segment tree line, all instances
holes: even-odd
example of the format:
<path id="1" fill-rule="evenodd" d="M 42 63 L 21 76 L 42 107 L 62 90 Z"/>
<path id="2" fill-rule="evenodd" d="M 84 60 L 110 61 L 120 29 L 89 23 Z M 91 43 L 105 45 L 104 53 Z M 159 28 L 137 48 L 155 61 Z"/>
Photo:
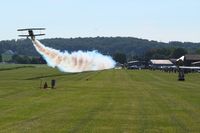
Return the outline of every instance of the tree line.
<path id="1" fill-rule="evenodd" d="M 135 38 L 131 37 L 93 37 L 95 38 L 89 37 L 91 38 L 59 38 L 45 39 L 39 40 L 45 45 L 62 51 L 66 51 L 70 52 L 80 50 L 86 51 L 97 50 L 102 53 L 112 55 L 119 52 L 124 53 L 128 56 L 139 56 L 144 55 L 149 49 L 170 48 L 182 48 L 186 49 L 190 52 L 194 52 L 196 49 L 200 49 L 200 43 L 182 42 L 171 42 L 167 43 L 142 39 Z M 39 55 L 32 44 L 32 42 L 28 39 L 21 39 L 17 40 L 14 40 L 0 41 L 0 52 L 1 54 L 8 50 L 11 50 L 19 55 L 35 56 L 39 56 Z"/>
<path id="2" fill-rule="evenodd" d="M 10 63 L 23 64 L 46 64 L 46 61 L 40 56 L 41 57 L 28 56 L 24 55 L 26 56 L 22 55 L 20 55 L 14 54 L 16 55 L 12 55 L 11 59 L 7 61 L 4 62 Z M 0 57 L 0 62 L 3 62 L 3 58 L 1 54 Z"/>
<path id="3" fill-rule="evenodd" d="M 122 64 L 126 63 L 129 61 L 133 60 L 148 61 L 151 59 L 174 59 L 172 58 L 176 59 L 179 58 L 184 55 L 187 54 L 188 54 L 188 50 L 183 48 L 152 48 L 154 49 L 150 49 L 145 52 L 144 55 L 139 56 L 135 56 L 129 57 L 124 53 L 120 52 L 114 53 L 112 56 L 115 61 Z M 20 55 L 14 54 L 16 55 L 13 55 L 11 60 L 7 61 L 9 62 L 21 64 L 46 64 L 46 62 L 41 56 L 37 57 L 32 56 Z M 194 54 L 200 54 L 200 49 L 197 49 L 195 53 L 194 51 Z M 4 61 L 3 60 L 1 54 L 0 57 L 0 62 Z"/>
<path id="4" fill-rule="evenodd" d="M 184 55 L 188 54 L 190 52 L 186 49 L 182 48 L 154 48 L 147 50 L 144 54 L 144 55 L 139 56 L 135 56 L 129 57 L 125 55 L 127 54 L 123 53 L 115 53 L 113 56 L 114 60 L 122 64 L 126 63 L 128 61 L 134 60 L 145 61 L 149 61 L 151 59 L 177 59 Z M 200 49 L 198 49 L 192 54 L 200 54 Z"/>
<path id="5" fill-rule="evenodd" d="M 183 53 L 200 53 L 200 43 L 182 42 L 178 42 L 176 41 L 167 43 L 142 39 L 135 38 L 131 37 L 94 37 L 82 38 L 78 37 L 80 38 L 58 38 L 44 39 L 40 40 L 44 45 L 62 51 L 66 51 L 70 52 L 80 50 L 87 51 L 96 50 L 103 54 L 107 55 L 111 55 L 114 59 L 119 58 L 127 58 L 124 60 L 131 60 L 135 59 L 142 60 L 147 60 L 151 58 L 178 58 L 179 55 L 176 55 L 177 52 L 175 51 L 182 49 Z M 31 41 L 28 39 L 21 39 L 17 40 L 12 40 L 0 41 L 0 54 L 1 54 L 8 50 L 12 50 L 16 55 L 20 55 L 21 57 L 25 58 L 23 62 L 35 62 L 33 61 L 29 61 L 31 60 L 26 58 L 29 57 L 35 57 L 40 56 L 33 46 Z M 120 56 L 121 53 L 123 57 Z M 22 61 L 17 61 L 20 62 Z M 119 61 L 122 62 L 124 61 Z"/>

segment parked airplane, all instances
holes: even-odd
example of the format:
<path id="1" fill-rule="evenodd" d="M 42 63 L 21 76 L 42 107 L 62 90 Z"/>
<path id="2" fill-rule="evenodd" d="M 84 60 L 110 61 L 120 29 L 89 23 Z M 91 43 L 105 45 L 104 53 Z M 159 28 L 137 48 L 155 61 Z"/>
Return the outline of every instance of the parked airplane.
<path id="1" fill-rule="evenodd" d="M 180 69 L 184 69 L 195 70 L 200 70 L 200 67 L 194 66 L 179 66 Z"/>
<path id="2" fill-rule="evenodd" d="M 178 59 L 176 61 L 179 69 L 181 69 L 186 70 L 184 69 L 189 70 L 194 70 L 199 71 L 200 69 L 200 67 L 198 66 L 185 66 L 184 63 L 185 57 L 183 56 Z"/>

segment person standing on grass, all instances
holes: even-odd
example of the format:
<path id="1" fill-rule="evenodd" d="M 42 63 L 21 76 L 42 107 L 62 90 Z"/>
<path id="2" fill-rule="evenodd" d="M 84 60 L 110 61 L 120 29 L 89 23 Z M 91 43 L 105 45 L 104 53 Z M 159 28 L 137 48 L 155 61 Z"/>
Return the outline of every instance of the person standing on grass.
<path id="1" fill-rule="evenodd" d="M 51 88 L 54 89 L 55 87 L 56 81 L 57 80 L 53 79 L 51 81 Z"/>
<path id="2" fill-rule="evenodd" d="M 46 81 L 44 84 L 44 89 L 47 89 L 48 87 L 48 85 Z"/>

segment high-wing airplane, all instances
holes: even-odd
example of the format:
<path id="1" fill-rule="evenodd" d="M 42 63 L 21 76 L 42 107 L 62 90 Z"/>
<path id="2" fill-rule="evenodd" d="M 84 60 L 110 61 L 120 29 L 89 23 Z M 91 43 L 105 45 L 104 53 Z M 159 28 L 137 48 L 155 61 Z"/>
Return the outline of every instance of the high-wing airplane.
<path id="1" fill-rule="evenodd" d="M 180 69 L 184 69 L 193 70 L 200 70 L 200 67 L 196 66 L 179 66 Z"/>
<path id="2" fill-rule="evenodd" d="M 34 34 L 33 30 L 34 31 L 42 31 L 46 29 L 44 28 L 29 28 L 25 29 L 19 29 L 16 31 L 28 31 L 28 34 L 18 35 L 21 37 L 28 37 L 26 38 L 31 37 L 32 40 L 35 40 L 35 36 L 41 36 L 46 35 L 44 33 L 40 33 Z"/>
<path id="3" fill-rule="evenodd" d="M 185 57 L 183 56 L 178 59 L 176 61 L 179 66 L 178 67 L 179 69 L 188 70 L 194 70 L 199 71 L 200 69 L 200 67 L 198 66 L 185 66 L 184 63 Z M 193 64 L 195 63 L 199 63 L 197 62 L 195 62 L 191 64 L 195 65 Z"/>

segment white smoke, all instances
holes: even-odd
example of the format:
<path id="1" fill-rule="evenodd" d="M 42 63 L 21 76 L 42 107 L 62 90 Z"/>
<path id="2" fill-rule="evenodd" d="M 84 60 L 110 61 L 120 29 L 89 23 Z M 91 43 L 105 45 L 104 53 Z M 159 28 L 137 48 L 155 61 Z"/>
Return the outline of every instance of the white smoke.
<path id="1" fill-rule="evenodd" d="M 61 52 L 58 50 L 53 49 L 49 47 L 47 47 L 42 44 L 37 40 L 33 40 L 33 43 L 36 49 L 43 57 L 46 61 L 48 65 L 49 66 L 54 68 L 56 67 L 60 70 L 64 72 L 74 72 L 93 71 L 102 70 L 106 69 L 110 69 L 114 67 L 116 63 L 115 62 L 110 56 L 103 55 L 100 53 L 96 51 L 86 51 L 88 52 L 78 51 L 70 53 L 66 51 L 65 52 Z"/>

